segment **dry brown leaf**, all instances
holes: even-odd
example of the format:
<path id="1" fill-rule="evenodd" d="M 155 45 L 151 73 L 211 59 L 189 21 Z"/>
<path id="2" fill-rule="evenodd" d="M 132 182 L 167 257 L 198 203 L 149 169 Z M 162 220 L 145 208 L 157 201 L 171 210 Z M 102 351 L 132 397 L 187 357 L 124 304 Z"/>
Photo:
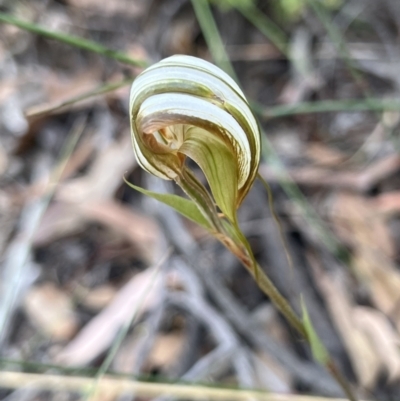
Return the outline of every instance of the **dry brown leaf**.
<path id="1" fill-rule="evenodd" d="M 82 287 L 78 287 L 74 292 L 74 295 L 78 300 L 80 304 L 93 311 L 99 311 L 111 303 L 117 292 L 116 288 L 108 284 L 106 284 L 101 286 L 93 288 L 87 289 Z"/>
<path id="2" fill-rule="evenodd" d="M 400 191 L 394 191 L 392 192 L 384 193 L 376 197 L 370 201 L 373 207 L 378 211 L 386 216 L 400 215 Z"/>
<path id="3" fill-rule="evenodd" d="M 353 259 L 352 263 L 354 270 L 359 278 L 369 288 L 375 305 L 385 314 L 390 315 L 395 312 L 400 302 L 400 273 L 391 259 L 395 252 L 394 245 L 384 219 L 371 205 L 368 201 L 358 195 L 340 194 L 335 201 L 332 212 L 332 220 L 344 239 L 351 243 L 353 250 Z M 400 329 L 400 320 L 395 315 L 397 328 Z"/>
<path id="4" fill-rule="evenodd" d="M 118 399 L 118 395 L 113 390 L 106 387 L 100 391 L 93 391 L 93 393 L 90 393 L 90 390 L 86 392 L 89 394 L 85 397 L 85 401 L 117 401 Z M 97 387 L 94 383 L 93 388 Z"/>
<path id="5" fill-rule="evenodd" d="M 162 275 L 157 273 L 157 267 L 152 267 L 136 275 L 126 284 L 122 287 L 111 303 L 87 324 L 78 334 L 56 357 L 56 362 L 68 365 L 86 365 L 103 352 L 110 346 L 118 331 L 124 324 L 128 322 L 135 313 L 137 319 L 146 311 L 154 307 L 157 301 L 162 283 Z"/>
<path id="6" fill-rule="evenodd" d="M 167 373 L 169 368 L 174 365 L 181 355 L 186 343 L 186 338 L 184 331 L 176 331 L 172 333 L 159 334 L 156 338 L 148 359 L 146 366 L 146 370 L 151 371 L 154 369 L 159 369 L 166 373 Z"/>
<path id="7" fill-rule="evenodd" d="M 187 14 L 182 17 L 177 19 L 171 24 L 169 26 L 164 36 L 164 42 L 167 50 L 169 54 L 193 54 L 194 51 L 193 46 L 193 36 L 195 32 L 193 28 L 195 21 L 194 15 L 189 15 Z"/>
<path id="8" fill-rule="evenodd" d="M 15 197 L 10 193 L 6 190 L 0 189 L 0 249 L 0 255 L 3 255 L 4 251 L 7 247 L 11 234 L 15 228 L 18 217 L 20 210 L 19 203 Z"/>
<path id="9" fill-rule="evenodd" d="M 353 247 L 360 250 L 367 248 L 378 252 L 390 257 L 395 253 L 394 245 L 384 219 L 376 211 L 364 197 L 347 193 L 341 193 L 335 197 L 331 212 L 332 220 L 342 238 Z"/>
<path id="10" fill-rule="evenodd" d="M 45 103 L 33 106 L 25 111 L 25 115 L 34 115 L 55 105 L 60 104 L 74 97 L 91 90 L 99 86 L 101 74 L 100 70 L 97 70 L 92 68 L 88 70 L 83 70 L 79 73 L 76 73 L 70 78 L 58 75 L 51 71 L 48 72 L 46 78 L 43 82 L 46 95 L 47 98 Z M 79 102 L 78 107 L 82 107 L 88 103 L 92 103 L 94 99 L 90 99 Z"/>
<path id="11" fill-rule="evenodd" d="M 337 168 L 337 165 L 343 162 L 347 157 L 344 153 L 336 149 L 331 148 L 321 143 L 316 142 L 312 142 L 307 144 L 305 148 L 306 156 L 314 162 L 315 164 L 326 167 L 331 166 Z"/>
<path id="12" fill-rule="evenodd" d="M 143 339 L 148 336 L 147 330 L 140 327 L 138 327 L 124 340 L 115 357 L 113 363 L 113 370 L 123 373 L 130 374 L 134 371 L 136 366 L 137 360 L 140 350 L 143 345 Z"/>
<path id="13" fill-rule="evenodd" d="M 103 15 L 112 16 L 118 14 L 131 17 L 139 17 L 144 13 L 145 9 L 145 2 L 134 1 L 130 0 L 116 0 L 105 2 L 100 2 L 97 0 L 67 0 L 68 4 L 76 8 L 82 9 Z"/>
<path id="14" fill-rule="evenodd" d="M 0 142 L 0 178 L 6 170 L 7 168 L 8 162 L 8 158 L 6 153 L 3 147 Z"/>
<path id="15" fill-rule="evenodd" d="M 24 301 L 24 309 L 31 322 L 43 333 L 47 336 L 57 341 L 69 340 L 75 333 L 78 327 L 78 320 L 73 308 L 73 304 L 69 296 L 64 292 L 58 288 L 52 283 L 46 283 L 39 286 L 33 287 L 26 293 Z"/>
<path id="16" fill-rule="evenodd" d="M 372 388 L 375 384 L 381 369 L 381 362 L 379 357 L 374 351 L 368 338 L 357 326 L 354 321 L 354 307 L 345 289 L 340 276 L 326 273 L 322 270 L 317 259 L 309 255 L 309 261 L 312 266 L 315 280 L 322 295 L 333 322 L 342 339 L 359 382 L 366 389 Z"/>
<path id="17" fill-rule="evenodd" d="M 371 388 L 375 385 L 381 366 L 379 359 L 375 352 L 371 349 L 371 345 L 364 333 L 357 329 L 353 321 L 353 308 L 344 290 L 335 281 L 330 279 L 326 283 L 325 287 L 326 301 L 328 298 L 329 308 L 330 312 L 336 327 L 339 331 L 356 372 L 358 380 L 364 388 Z"/>
<path id="18" fill-rule="evenodd" d="M 396 333 L 386 317 L 381 313 L 371 308 L 363 307 L 356 307 L 353 311 L 353 315 L 354 321 L 358 328 L 364 332 L 368 337 L 373 345 L 376 353 L 380 358 L 388 373 L 389 379 L 391 381 L 398 380 L 400 377 L 400 337 L 398 333 Z"/>
<path id="19" fill-rule="evenodd" d="M 18 90 L 18 81 L 15 79 L 11 79 L 5 80 L 7 79 L 2 79 L 2 83 L 0 87 L 0 105 L 6 100 L 14 93 Z"/>
<path id="20" fill-rule="evenodd" d="M 139 250 L 141 254 L 148 263 L 154 263 L 155 248 L 158 239 L 160 235 L 159 228 L 155 221 L 148 217 L 142 215 L 125 206 L 119 204 L 113 201 L 85 203 L 80 206 L 85 218 L 99 222 L 103 224 L 122 235 L 132 242 Z"/>
<path id="21" fill-rule="evenodd" d="M 291 377 L 286 370 L 268 355 L 264 353 L 258 354 L 251 353 L 257 382 L 257 387 L 265 389 L 271 392 L 276 392 L 282 394 L 290 393 L 293 385 Z"/>
<path id="22" fill-rule="evenodd" d="M 121 184 L 123 175 L 134 167 L 136 162 L 133 154 L 130 134 L 125 134 L 120 142 L 114 142 L 107 148 L 98 153 L 96 160 L 93 163 L 87 175 L 69 181 L 60 186 L 56 194 L 56 199 L 70 202 L 79 203 L 90 201 L 97 201 L 110 199 Z"/>
<path id="23" fill-rule="evenodd" d="M 279 315 L 276 310 L 271 304 L 264 303 L 259 305 L 252 313 L 253 318 L 266 333 L 278 343 L 285 347 L 289 346 L 290 341 L 290 337 L 286 327 L 282 322 Z"/>
<path id="24" fill-rule="evenodd" d="M 64 74 L 58 74 L 51 70 L 47 71 L 47 78 L 44 82 L 48 102 L 51 103 L 65 100 L 77 95 L 98 85 L 102 74 L 100 68 L 92 68 L 88 69 L 82 69 L 75 72 L 71 77 Z"/>
<path id="25" fill-rule="evenodd" d="M 57 200 L 51 204 L 47 210 L 35 235 L 34 244 L 41 245 L 60 237 L 84 230 L 86 224 L 90 221 L 95 221 L 105 225 L 131 241 L 148 263 L 154 263 L 154 247 L 159 237 L 159 230 L 157 225 L 152 219 L 143 216 L 129 208 L 119 204 L 112 200 L 115 192 L 121 184 L 121 180 L 124 173 L 132 168 L 135 162 L 131 147 L 130 137 L 126 136 L 121 142 L 112 144 L 108 149 L 99 153 L 87 175 L 73 179 L 60 185 L 55 196 Z"/>
<path id="26" fill-rule="evenodd" d="M 75 150 L 68 159 L 62 172 L 60 179 L 60 181 L 66 180 L 72 176 L 81 168 L 87 163 L 90 157 L 93 153 L 95 149 L 96 143 L 96 139 L 94 135 L 90 135 L 83 138 L 77 145 Z"/>
<path id="27" fill-rule="evenodd" d="M 144 216 L 133 210 L 114 201 L 110 201 L 96 202 L 88 201 L 81 204 L 77 204 L 66 202 L 54 202 L 50 205 L 41 221 L 39 228 L 35 232 L 34 245 L 43 245 L 58 238 L 67 236 L 80 231 L 84 229 L 89 222 L 96 222 L 105 226 L 120 236 L 130 241 L 140 254 L 145 261 L 150 264 L 154 262 L 155 253 L 154 251 L 160 237 L 159 228 L 155 221 L 148 217 Z"/>
<path id="28" fill-rule="evenodd" d="M 303 27 L 298 27 L 292 32 L 290 42 L 288 46 L 289 55 L 292 60 L 296 60 L 296 62 L 292 63 L 290 71 L 290 79 L 284 87 L 279 97 L 279 99 L 282 103 L 295 104 L 305 99 L 314 91 L 320 88 L 323 83 L 323 79 L 313 65 L 312 44 L 312 33 Z"/>
<path id="29" fill-rule="evenodd" d="M 376 162 L 361 171 L 335 171 L 319 167 L 302 167 L 286 170 L 292 180 L 301 185 L 306 185 L 314 187 L 319 187 L 340 188 L 353 191 L 364 192 L 368 190 L 378 182 L 394 173 L 400 169 L 400 157 L 397 155 L 392 155 Z M 273 167 L 262 164 L 259 171 L 263 178 L 270 182 L 279 182 L 282 174 Z"/>
<path id="30" fill-rule="evenodd" d="M 356 254 L 354 258 L 353 266 L 361 281 L 366 284 L 370 291 L 375 305 L 383 312 L 387 315 L 395 317 L 395 313 L 400 303 L 400 274 L 396 269 L 395 265 L 388 259 L 376 252 L 366 250 L 361 254 Z M 396 318 L 396 324 L 399 331 L 400 329 L 400 320 Z"/>
<path id="31" fill-rule="evenodd" d="M 44 197 L 53 192 L 54 187 L 58 185 L 63 181 L 72 176 L 77 172 L 79 168 L 83 167 L 95 149 L 95 140 L 94 136 L 89 136 L 80 141 L 75 150 L 70 156 L 63 167 L 61 172 L 58 173 L 58 165 L 55 169 L 51 169 L 41 176 L 39 180 L 36 181 L 23 192 L 26 199 Z M 57 176 L 56 181 L 53 177 Z"/>
<path id="32" fill-rule="evenodd" d="M 46 210 L 44 215 L 41 220 L 39 226 L 34 234 L 33 243 L 36 246 L 42 246 L 51 241 L 58 240 L 56 239 L 76 233 L 84 229 L 85 225 L 85 221 L 79 208 L 77 205 L 63 202 L 53 202 Z"/>
<path id="33" fill-rule="evenodd" d="M 269 43 L 249 43 L 251 44 L 239 45 L 226 45 L 226 50 L 228 54 L 231 61 L 248 60 L 270 60 L 283 59 L 284 56 L 282 54 L 275 46 Z"/>

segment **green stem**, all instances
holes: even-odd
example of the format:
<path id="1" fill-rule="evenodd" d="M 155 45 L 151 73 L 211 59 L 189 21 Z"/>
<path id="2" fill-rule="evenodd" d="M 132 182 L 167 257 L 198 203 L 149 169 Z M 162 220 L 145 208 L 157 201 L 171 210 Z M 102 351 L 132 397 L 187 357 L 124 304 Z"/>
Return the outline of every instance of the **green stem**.
<path id="1" fill-rule="evenodd" d="M 91 90 L 72 97 L 64 101 L 49 105 L 37 107 L 35 107 L 29 110 L 25 114 L 27 118 L 34 118 L 49 114 L 54 113 L 68 106 L 71 106 L 81 101 L 89 99 L 89 98 L 105 94 L 116 90 L 123 87 L 131 84 L 134 78 L 128 78 L 130 79 L 125 79 L 119 82 L 111 83 L 106 83 L 96 88 Z"/>
<path id="2" fill-rule="evenodd" d="M 275 45 L 277 49 L 281 51 L 287 58 L 291 58 L 287 49 L 288 38 L 284 31 L 269 18 L 259 9 L 258 9 L 254 3 L 250 3 L 246 4 L 239 2 L 235 2 L 234 7 L 236 7 L 248 21 L 249 21 L 266 37 Z"/>
<path id="3" fill-rule="evenodd" d="M 95 42 L 75 36 L 49 30 L 39 25 L 18 19 L 6 13 L 0 12 L 0 22 L 1 22 L 13 25 L 30 32 L 38 34 L 44 37 L 62 42 L 72 46 L 103 55 L 103 56 L 114 59 L 123 63 L 139 67 L 147 67 L 149 64 L 146 60 L 134 59 L 121 52 L 110 49 Z"/>
<path id="4" fill-rule="evenodd" d="M 303 324 L 301 320 L 294 311 L 286 299 L 279 291 L 268 277 L 261 268 L 257 263 L 256 268 L 256 272 L 252 266 L 244 265 L 247 269 L 252 275 L 255 279 L 257 275 L 256 281 L 261 290 L 266 294 L 277 308 L 284 316 L 288 320 L 289 324 L 299 332 L 301 336 L 307 339 L 306 331 Z"/>
<path id="5" fill-rule="evenodd" d="M 334 100 L 329 100 L 310 102 L 303 102 L 291 105 L 283 105 L 273 106 L 266 109 L 262 106 L 252 103 L 251 105 L 254 112 L 264 119 L 270 119 L 295 115 L 316 113 L 335 112 L 345 111 L 348 112 L 376 111 L 400 111 L 400 101 L 397 99 L 389 99 L 369 98 L 368 100 L 358 99 Z"/>
<path id="6" fill-rule="evenodd" d="M 257 263 L 254 263 L 254 256 L 245 254 L 246 253 L 238 254 L 238 248 L 231 249 L 228 241 L 221 240 L 226 247 L 239 258 L 239 259 L 253 277 L 259 287 L 270 299 L 275 306 L 287 320 L 292 327 L 298 331 L 298 332 L 306 341 L 310 343 L 310 340 L 305 326 L 302 320 L 297 315 L 284 296 L 279 291 Z M 330 357 L 324 365 L 326 368 L 340 385 L 350 401 L 357 401 L 357 400 L 348 382 L 340 372 L 335 363 Z"/>
<path id="7" fill-rule="evenodd" d="M 357 399 L 354 394 L 348 383 L 347 379 L 343 376 L 332 359 L 330 359 L 325 365 L 326 368 L 341 386 L 349 400 L 352 401 L 357 401 Z"/>
<path id="8" fill-rule="evenodd" d="M 218 236 L 222 233 L 226 235 L 224 228 L 219 217 L 212 197 L 206 189 L 198 180 L 190 170 L 185 167 L 182 170 L 177 172 L 176 182 L 182 189 L 195 203 L 200 211 L 214 229 L 215 231 L 211 234 Z"/>
<path id="9" fill-rule="evenodd" d="M 205 40 L 213 58 L 216 64 L 238 82 L 236 74 L 230 62 L 216 24 L 207 0 L 191 0 L 194 11 L 198 22 L 201 28 Z"/>
<path id="10" fill-rule="evenodd" d="M 400 111 L 400 101 L 397 99 L 390 99 L 368 98 L 368 100 L 357 99 L 345 100 L 330 100 L 314 102 L 308 102 L 298 103 L 294 105 L 280 105 L 272 107 L 266 109 L 262 106 L 252 102 L 252 108 L 261 118 L 268 119 L 301 114 L 332 112 L 345 111 L 349 112 L 370 111 Z M 18 19 L 6 13 L 0 12 L 0 22 L 7 23 L 36 34 L 65 43 L 69 45 L 100 54 L 126 64 L 142 67 L 150 65 L 146 60 L 134 59 L 123 53 L 105 47 L 95 42 L 78 37 L 48 30 L 41 26 Z M 220 39 L 212 52 L 215 57 L 219 54 L 221 54 L 220 50 L 224 48 Z M 206 21 L 207 11 L 202 10 L 200 6 L 199 10 L 202 17 L 202 21 Z M 209 43 L 215 43 L 215 33 L 209 35 Z M 223 57 L 217 61 L 223 64 L 226 56 L 226 51 Z M 232 73 L 232 69 L 226 66 L 225 68 Z M 194 5 L 198 3 L 194 1 Z"/>

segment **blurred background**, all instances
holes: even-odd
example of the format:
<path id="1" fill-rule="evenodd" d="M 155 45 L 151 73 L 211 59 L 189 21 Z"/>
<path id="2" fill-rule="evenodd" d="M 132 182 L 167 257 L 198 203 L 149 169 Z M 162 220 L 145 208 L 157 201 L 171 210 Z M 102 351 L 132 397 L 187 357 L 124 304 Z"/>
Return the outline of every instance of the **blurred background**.
<path id="1" fill-rule="evenodd" d="M 239 212 L 241 225 L 263 269 L 299 314 L 302 297 L 316 330 L 334 359 L 361 399 L 400 400 L 400 161 L 399 152 L 400 102 L 400 2 L 396 0 L 214 0 L 110 0 L 106 2 L 91 0 L 2 0 L 0 11 L 0 400 L 74 400 L 80 397 L 72 391 L 26 386 L 22 376 L 10 383 L 4 372 L 74 375 L 93 378 L 108 374 L 146 377 L 155 381 L 176 380 L 261 389 L 285 395 L 291 401 L 295 395 L 343 397 L 340 387 L 313 359 L 309 348 L 273 307 L 238 261 L 209 235 L 168 208 L 135 192 L 123 182 L 124 174 L 132 183 L 159 192 L 176 192 L 176 186 L 149 176 L 138 167 L 131 147 L 128 104 L 130 82 L 144 67 L 172 54 L 189 54 L 209 60 L 235 75 L 259 119 L 264 138 L 261 174 L 270 184 L 282 234 L 273 218 L 263 186 L 257 181 Z M 134 400 L 134 394 L 87 394 L 87 400 Z M 73 36 L 92 41 L 120 53 L 112 53 L 69 38 Z M 292 266 L 285 255 L 285 246 L 291 252 Z M 48 38 L 58 33 L 58 40 Z"/>

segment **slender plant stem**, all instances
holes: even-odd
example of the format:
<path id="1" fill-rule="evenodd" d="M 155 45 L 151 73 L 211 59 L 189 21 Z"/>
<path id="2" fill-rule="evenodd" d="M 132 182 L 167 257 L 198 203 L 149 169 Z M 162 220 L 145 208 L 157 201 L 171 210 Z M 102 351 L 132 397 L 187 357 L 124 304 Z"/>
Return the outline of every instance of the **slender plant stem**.
<path id="1" fill-rule="evenodd" d="M 257 8 L 255 4 L 251 2 L 246 4 L 243 2 L 235 2 L 234 6 L 241 12 L 246 19 L 247 19 L 275 45 L 282 53 L 289 58 L 289 54 L 287 48 L 288 38 L 284 31 L 269 18 L 263 12 Z"/>
<path id="2" fill-rule="evenodd" d="M 275 305 L 287 319 L 290 324 L 311 344 L 311 341 L 307 333 L 306 327 L 291 307 L 287 301 L 278 290 L 257 264 L 250 248 L 240 229 L 236 229 L 236 235 L 244 248 L 237 247 L 236 244 L 232 244 L 227 240 L 223 240 L 223 232 L 218 238 L 229 250 L 239 258 L 243 264 L 252 275 L 259 286 L 270 298 Z M 192 0 L 192 4 L 195 10 L 196 15 L 212 55 L 217 64 L 221 64 L 221 57 L 222 57 L 226 72 L 233 69 L 228 58 L 208 3 L 206 0 Z M 330 361 L 330 366 L 324 365 L 336 380 L 351 401 L 357 400 L 345 378 L 337 375 L 339 371 L 337 370 L 333 361 Z M 333 370 L 329 367 L 334 366 Z"/>
<path id="3" fill-rule="evenodd" d="M 204 36 L 206 42 L 217 65 L 226 72 L 233 78 L 238 81 L 236 74 L 230 62 L 223 43 L 218 31 L 218 29 L 212 14 L 209 4 L 207 0 L 192 0 L 192 5 Z"/>
<path id="4" fill-rule="evenodd" d="M 225 233 L 221 221 L 218 216 L 216 208 L 213 200 L 209 193 L 206 189 L 189 169 L 184 167 L 181 172 L 177 176 L 175 181 L 190 198 L 194 201 L 206 220 L 208 221 L 213 230 L 213 235 L 218 235 L 218 233 Z"/>
<path id="5" fill-rule="evenodd" d="M 304 102 L 293 105 L 280 105 L 266 108 L 259 104 L 253 103 L 251 105 L 254 112 L 264 119 L 269 119 L 294 115 L 303 114 L 331 112 L 345 111 L 349 112 L 370 111 L 400 111 L 400 101 L 397 99 L 388 99 L 370 98 L 367 100 L 358 99 L 344 100 L 330 100 L 311 102 Z M 27 22 L 14 17 L 6 13 L 0 12 L 0 22 L 7 23 L 36 34 L 65 43 L 71 46 L 83 49 L 92 52 L 97 53 L 125 64 L 143 67 L 150 65 L 149 61 L 131 58 L 127 54 L 110 49 L 95 42 L 78 37 L 49 30 L 37 24 Z M 217 48 L 211 52 L 220 55 L 220 46 L 224 49 L 222 42 L 220 40 L 218 45 L 213 45 Z M 212 34 L 208 39 L 210 43 L 215 43 L 215 38 Z M 224 63 L 226 52 L 224 52 L 224 56 L 220 60 L 216 60 L 217 63 Z M 232 69 L 228 67 L 228 69 L 232 74 Z M 198 3 L 194 1 L 194 5 Z"/>
<path id="6" fill-rule="evenodd" d="M 197 385 L 181 383 L 169 383 L 153 381 L 149 382 L 117 378 L 107 375 L 98 380 L 96 396 L 107 394 L 117 398 L 122 395 L 135 393 L 138 397 L 147 398 L 152 398 L 160 396 L 168 396 L 178 400 L 202 400 L 239 401 L 252 399 L 262 401 L 344 401 L 346 400 L 335 398 L 334 400 L 330 398 L 290 394 L 276 394 L 263 391 L 240 389 L 202 385 Z M 88 377 L 70 376 L 62 376 L 51 374 L 36 374 L 21 372 L 6 372 L 0 372 L 0 387 L 8 389 L 17 389 L 25 387 L 34 387 L 55 392 L 66 391 L 77 392 L 83 394 L 94 384 L 96 379 Z"/>
<path id="7" fill-rule="evenodd" d="M 357 401 L 357 399 L 354 394 L 352 389 L 351 389 L 347 380 L 342 374 L 332 359 L 329 359 L 325 365 L 326 368 L 341 386 L 349 400 L 352 401 Z"/>
<path id="8" fill-rule="evenodd" d="M 368 100 L 358 99 L 334 100 L 329 100 L 310 102 L 303 102 L 291 105 L 280 105 L 267 108 L 253 103 L 251 105 L 255 113 L 264 119 L 269 119 L 294 115 L 317 113 L 336 112 L 344 111 L 349 112 L 374 111 L 400 111 L 400 103 L 399 99 L 389 99 L 369 98 Z"/>
<path id="9" fill-rule="evenodd" d="M 258 285 L 262 291 L 266 294 L 277 308 L 284 316 L 288 321 L 292 327 L 296 329 L 301 335 L 303 337 L 307 339 L 307 334 L 303 324 L 300 319 L 289 304 L 285 297 L 282 295 L 269 278 L 263 271 L 261 267 L 257 263 L 257 274 L 251 265 L 245 264 L 245 266 L 252 275 L 256 280 Z"/>
<path id="10" fill-rule="evenodd" d="M 111 92 L 123 87 L 127 86 L 131 84 L 134 78 L 129 78 L 118 82 L 110 83 L 106 83 L 96 88 L 91 90 L 72 97 L 64 101 L 55 103 L 55 104 L 37 106 L 28 110 L 25 114 L 27 118 L 34 118 L 53 113 L 84 100 Z"/>
<path id="11" fill-rule="evenodd" d="M 30 32 L 35 33 L 47 38 L 56 40 L 81 49 L 100 54 L 106 57 L 111 58 L 120 62 L 139 67 L 146 67 L 150 64 L 145 60 L 135 59 L 122 52 L 110 49 L 98 43 L 80 37 L 49 30 L 39 25 L 18 19 L 6 13 L 0 12 L 0 22 L 1 22 L 13 25 Z"/>
<path id="12" fill-rule="evenodd" d="M 329 101 L 314 103 L 304 103 L 293 106 L 279 106 L 265 110 L 258 110 L 264 118 L 270 118 L 298 114 L 345 110 L 349 111 L 380 110 L 400 110 L 400 101 L 374 99 L 370 98 L 366 101 Z M 95 42 L 75 36 L 49 30 L 39 25 L 23 21 L 8 14 L 0 12 L 0 22 L 11 24 L 27 31 L 38 34 L 44 37 L 62 42 L 75 47 L 99 54 L 126 64 L 141 67 L 146 67 L 150 64 L 145 60 L 133 59 L 124 53 L 110 49 Z M 242 262 L 256 280 L 259 286 L 271 300 L 294 328 L 307 340 L 309 340 L 305 326 L 286 300 L 263 271 L 258 264 L 254 264 L 254 257 L 250 257 L 244 252 L 240 255 L 240 249 L 231 241 L 225 241 L 219 238 Z M 206 0 L 192 0 L 192 3 L 210 49 L 220 67 L 235 77 L 234 71 L 230 63 L 208 4 Z M 330 359 L 326 365 L 326 367 L 340 384 L 350 400 L 356 400 L 346 380 L 335 366 L 334 362 Z M 220 236 L 226 236 L 225 231 Z M 74 103 L 76 99 L 69 103 Z"/>
<path id="13" fill-rule="evenodd" d="M 245 254 L 237 255 L 237 248 L 231 250 L 240 260 L 256 281 L 259 287 L 270 299 L 277 308 L 283 315 L 294 329 L 296 329 L 301 336 L 310 343 L 310 339 L 304 323 L 297 315 L 284 296 L 279 291 L 257 263 L 255 267 L 252 258 L 250 258 Z M 325 367 L 340 385 L 350 401 L 357 401 L 357 400 L 348 382 L 342 374 L 331 357 L 324 363 Z M 228 245 L 225 241 L 224 245 Z"/>

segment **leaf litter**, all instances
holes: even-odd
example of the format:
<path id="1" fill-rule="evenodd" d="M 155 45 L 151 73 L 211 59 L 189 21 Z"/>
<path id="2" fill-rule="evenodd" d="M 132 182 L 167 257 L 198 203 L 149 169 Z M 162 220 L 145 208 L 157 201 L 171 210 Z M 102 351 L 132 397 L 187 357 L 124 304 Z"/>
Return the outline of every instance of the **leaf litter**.
<path id="1" fill-rule="evenodd" d="M 125 185 L 122 177 L 141 187 L 148 180 L 134 159 L 129 136 L 128 87 L 66 106 L 51 114 L 47 111 L 104 84 L 135 76 L 141 70 L 1 24 L 0 67 L 0 212 L 1 292 L 3 308 L 1 357 L 33 362 L 47 375 L 43 362 L 56 362 L 60 367 L 81 365 L 97 369 L 103 364 L 123 327 L 141 303 L 145 287 L 152 285 L 110 368 L 127 374 L 148 374 L 154 379 L 186 379 L 264 388 L 277 393 L 343 396 L 331 378 L 316 365 L 309 350 L 278 317 L 264 324 L 256 316 L 260 305 L 272 306 L 231 256 L 190 223 L 178 219 L 171 211 L 156 215 L 163 208 L 153 205 Z M 395 399 L 400 391 L 400 318 L 399 227 L 400 193 L 398 144 L 399 112 L 351 112 L 341 111 L 265 119 L 261 123 L 294 183 L 300 186 L 305 198 L 347 251 L 347 260 L 332 257 L 312 223 L 297 206 L 296 199 L 283 194 L 279 187 L 282 177 L 268 158 L 259 170 L 272 186 L 276 210 L 295 263 L 294 268 L 300 284 L 292 285 L 282 261 L 280 249 L 269 236 L 277 235 L 271 227 L 265 191 L 256 184 L 240 212 L 240 223 L 249 228 L 249 237 L 260 263 L 300 313 L 298 288 L 307 292 L 307 307 L 314 327 L 362 399 Z M 259 18 L 268 17 L 285 28 L 292 56 L 300 55 L 302 63 L 291 61 L 237 9 L 213 4 L 213 13 L 246 96 L 267 107 L 284 103 L 296 105 L 304 101 L 363 99 L 363 91 L 354 80 L 310 7 L 293 20 L 270 4 L 258 2 Z M 68 0 L 6 5 L 7 10 L 23 19 L 91 39 L 139 58 L 158 60 L 173 52 L 211 58 L 189 1 L 144 2 L 119 0 L 100 7 L 96 2 Z M 351 7 L 346 2 L 341 10 L 327 9 L 336 25 L 347 28 L 345 35 L 348 49 L 374 99 L 399 98 L 398 63 L 395 54 L 399 11 L 391 0 L 378 7 L 372 0 L 356 4 L 363 9 L 350 24 Z M 50 183 L 54 196 L 46 204 L 39 201 L 46 195 L 55 166 L 59 165 L 61 147 L 82 115 L 86 119 L 84 133 L 70 154 L 56 183 Z M 154 276 L 154 265 L 172 242 L 176 249 L 167 267 Z M 57 395 L 38 393 L 37 399 L 55 399 Z M 323 316 L 326 322 L 315 322 L 313 316 Z M 28 115 L 42 109 L 40 118 Z M 246 324 L 239 324 L 234 308 Z M 112 393 L 103 399 L 118 399 Z"/>

